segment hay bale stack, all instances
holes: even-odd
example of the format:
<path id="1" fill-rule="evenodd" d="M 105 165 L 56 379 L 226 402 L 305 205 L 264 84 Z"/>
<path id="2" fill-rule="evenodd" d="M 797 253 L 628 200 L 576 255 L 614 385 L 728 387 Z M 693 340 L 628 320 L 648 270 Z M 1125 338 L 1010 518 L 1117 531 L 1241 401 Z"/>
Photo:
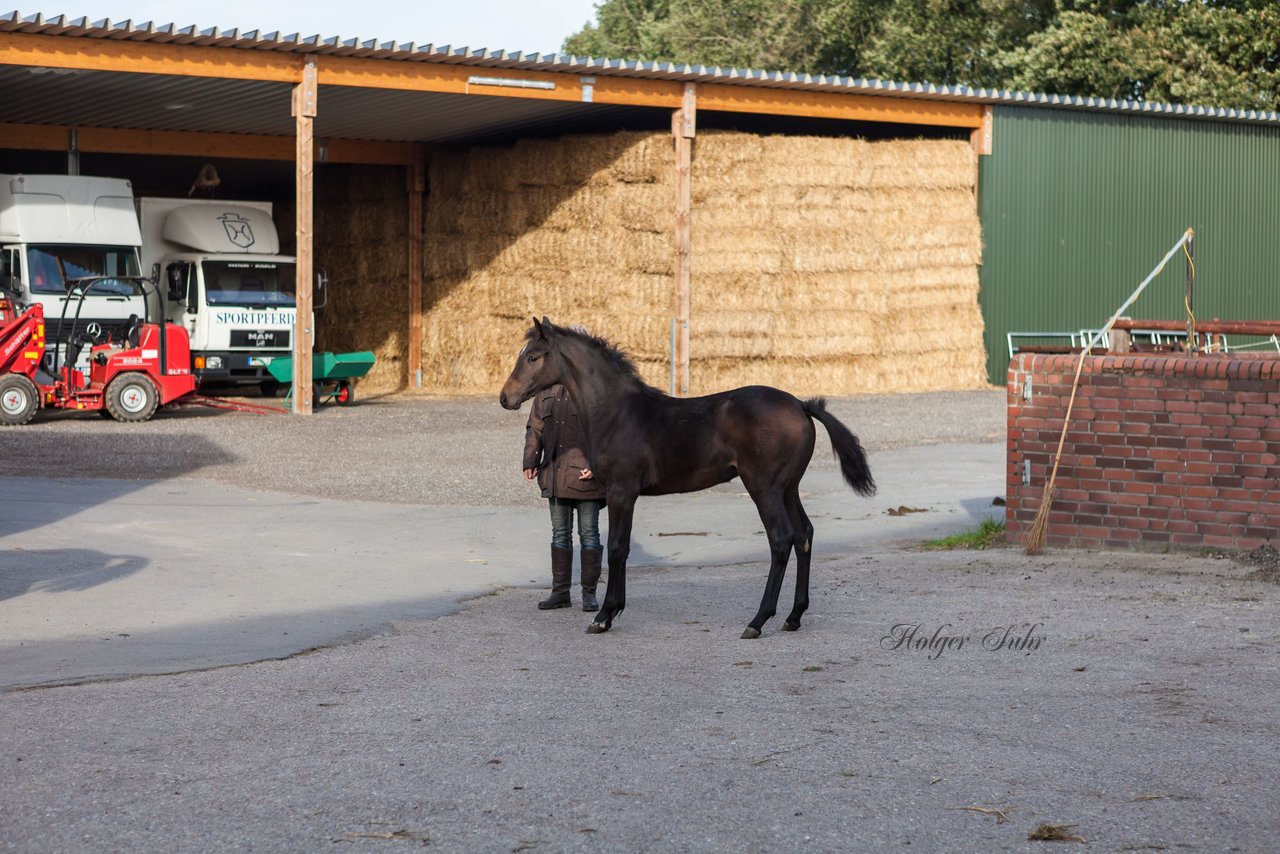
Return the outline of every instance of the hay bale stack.
<path id="1" fill-rule="evenodd" d="M 423 388 L 452 393 L 494 393 L 508 373 L 531 317 L 545 315 L 560 323 L 580 323 L 627 349 L 648 381 L 666 387 L 672 267 L 671 237 L 674 157 L 669 139 L 663 134 L 621 133 L 610 135 L 522 141 L 511 147 L 435 154 L 431 163 L 426 245 L 423 338 Z"/>
<path id="2" fill-rule="evenodd" d="M 693 166 L 691 384 L 695 394 L 755 383 L 780 386 L 799 394 L 847 394 L 970 388 L 985 384 L 982 321 L 977 301 L 981 238 L 974 197 L 974 153 L 965 142 L 791 137 L 708 132 L 697 139 Z M 666 133 L 620 133 L 520 142 L 514 146 L 435 154 L 430 167 L 423 350 L 424 388 L 433 391 L 492 394 L 506 376 L 531 315 L 584 325 L 629 351 L 649 383 L 667 388 L 673 295 L 674 151 Z"/>
<path id="3" fill-rule="evenodd" d="M 373 350 L 377 362 L 359 386 L 361 396 L 398 390 L 406 384 L 408 289 L 408 213 L 403 170 L 396 167 L 326 165 L 316 173 L 314 218 L 316 235 L 316 269 L 325 271 L 329 281 L 327 306 L 316 311 L 316 349 L 341 352 Z"/>
<path id="4" fill-rule="evenodd" d="M 982 321 L 977 299 L 982 237 L 974 200 L 974 154 L 967 142 L 926 140 L 866 141 L 846 138 L 764 137 L 733 133 L 705 133 L 697 139 L 693 168 L 693 236 L 690 376 L 692 389 L 701 393 L 755 383 L 775 385 L 802 395 L 899 392 L 979 387 L 985 383 Z"/>

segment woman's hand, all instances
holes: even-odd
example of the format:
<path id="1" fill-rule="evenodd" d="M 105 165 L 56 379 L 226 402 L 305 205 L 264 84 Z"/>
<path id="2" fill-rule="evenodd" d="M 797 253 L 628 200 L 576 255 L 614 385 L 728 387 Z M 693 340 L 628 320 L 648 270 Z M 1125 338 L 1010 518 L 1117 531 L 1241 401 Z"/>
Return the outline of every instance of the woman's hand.
<path id="1" fill-rule="evenodd" d="M 581 472 L 579 479 L 582 480 L 588 480 L 593 478 L 593 472 L 588 468 L 584 468 Z"/>
<path id="2" fill-rule="evenodd" d="M 531 481 L 535 479 L 537 474 L 537 470 L 533 468 L 528 468 L 523 471 L 526 480 Z"/>

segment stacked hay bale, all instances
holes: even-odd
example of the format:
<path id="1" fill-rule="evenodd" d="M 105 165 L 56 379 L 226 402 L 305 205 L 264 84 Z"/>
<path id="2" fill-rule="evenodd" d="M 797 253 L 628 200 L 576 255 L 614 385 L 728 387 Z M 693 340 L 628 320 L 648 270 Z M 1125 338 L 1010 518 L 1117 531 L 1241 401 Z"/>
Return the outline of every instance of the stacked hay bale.
<path id="1" fill-rule="evenodd" d="M 899 392 L 980 387 L 985 383 L 982 322 L 977 300 L 981 237 L 974 196 L 975 154 L 963 141 L 788 137 L 708 132 L 694 143 L 692 224 L 691 391 L 700 394 L 755 383 L 775 385 L 803 395 Z M 621 133 L 519 142 L 516 146 L 436 154 L 431 162 L 423 336 L 424 387 L 430 391 L 492 394 L 506 377 L 532 315 L 585 326 L 629 351 L 647 381 L 663 390 L 669 386 L 671 321 L 674 311 L 674 150 L 666 133 Z"/>
<path id="2" fill-rule="evenodd" d="M 314 209 L 316 270 L 325 270 L 329 281 L 327 305 L 316 311 L 316 349 L 342 352 L 366 350 L 374 352 L 377 363 L 359 384 L 359 395 L 396 391 L 406 384 L 408 288 L 408 206 L 403 168 L 393 167 L 328 165 L 316 172 Z"/>
<path id="3" fill-rule="evenodd" d="M 981 319 L 977 297 L 982 235 L 974 201 L 975 154 L 966 142 L 946 140 L 898 140 L 874 142 L 848 138 L 766 137 L 734 133 L 704 133 L 697 138 L 693 167 L 691 342 L 690 386 L 699 393 L 756 383 L 775 385 L 802 395 L 900 392 L 982 387 L 986 383 Z"/>
<path id="4" fill-rule="evenodd" d="M 666 388 L 672 271 L 673 146 L 664 134 L 620 133 L 614 135 L 521 141 L 514 146 L 435 154 L 430 163 L 423 320 L 423 387 L 429 391 L 493 394 L 506 377 L 533 315 L 564 324 L 582 324 L 628 351 L 647 381 Z"/>

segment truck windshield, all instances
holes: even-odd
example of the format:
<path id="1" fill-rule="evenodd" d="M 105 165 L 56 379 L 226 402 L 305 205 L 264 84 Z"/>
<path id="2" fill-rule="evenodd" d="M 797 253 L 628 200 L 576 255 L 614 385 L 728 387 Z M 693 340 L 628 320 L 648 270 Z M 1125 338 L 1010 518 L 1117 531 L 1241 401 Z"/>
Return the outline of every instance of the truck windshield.
<path id="1" fill-rule="evenodd" d="M 204 261 L 202 266 L 206 293 L 206 300 L 209 305 L 230 305 L 250 307 L 295 307 L 295 268 L 293 264 L 265 262 Z"/>
<path id="2" fill-rule="evenodd" d="M 65 294 L 68 281 L 88 277 L 139 276 L 135 247 L 67 245 L 41 245 L 28 247 L 27 257 L 31 292 Z M 136 283 L 125 279 L 118 281 L 106 277 L 93 283 L 90 293 L 95 295 L 132 296 L 139 292 Z"/>

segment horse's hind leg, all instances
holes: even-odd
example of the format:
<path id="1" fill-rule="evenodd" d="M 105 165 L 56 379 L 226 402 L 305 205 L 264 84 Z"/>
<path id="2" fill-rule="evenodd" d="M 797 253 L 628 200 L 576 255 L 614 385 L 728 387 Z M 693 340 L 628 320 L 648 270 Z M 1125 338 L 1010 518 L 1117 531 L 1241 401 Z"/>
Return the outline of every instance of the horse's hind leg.
<path id="1" fill-rule="evenodd" d="M 809 584 L 813 527 L 803 508 L 799 496 L 798 485 L 787 490 L 785 503 L 792 524 L 797 563 L 795 597 L 792 611 L 786 619 L 783 628 L 787 631 L 796 631 L 800 626 L 801 618 L 809 604 Z"/>
<path id="2" fill-rule="evenodd" d="M 604 600 L 601 607 L 587 629 L 587 633 L 603 633 L 611 628 L 612 620 L 625 609 L 625 585 L 626 563 L 629 553 L 635 501 L 635 495 L 620 495 L 610 493 L 607 498 L 609 517 L 608 548 L 608 578 Z"/>
<path id="3" fill-rule="evenodd" d="M 771 564 L 765 590 L 759 610 L 742 634 L 742 638 L 758 638 L 765 622 L 775 615 L 789 555 L 793 545 L 792 525 L 781 493 L 771 493 L 754 497 L 769 540 L 771 556 Z"/>

